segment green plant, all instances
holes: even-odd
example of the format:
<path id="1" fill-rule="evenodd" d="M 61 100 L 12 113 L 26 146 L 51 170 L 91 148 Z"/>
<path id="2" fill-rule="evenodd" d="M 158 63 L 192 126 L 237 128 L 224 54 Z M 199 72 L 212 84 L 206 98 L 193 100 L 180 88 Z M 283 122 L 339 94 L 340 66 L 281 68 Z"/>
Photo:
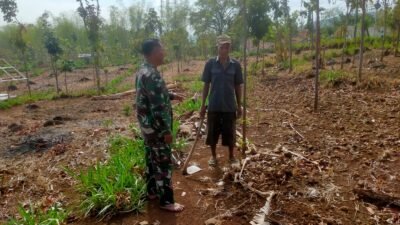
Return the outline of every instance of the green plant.
<path id="1" fill-rule="evenodd" d="M 127 117 L 131 116 L 132 112 L 132 106 L 130 105 L 125 105 L 123 109 L 123 114 Z"/>
<path id="2" fill-rule="evenodd" d="M 171 147 L 175 150 L 177 151 L 181 151 L 182 150 L 187 146 L 188 142 L 186 138 L 184 138 L 178 137 L 178 133 L 180 125 L 180 122 L 177 120 L 176 119 L 173 123 L 172 133 L 174 142 L 173 143 Z"/>
<path id="3" fill-rule="evenodd" d="M 199 111 L 201 107 L 201 100 L 199 99 L 189 99 L 182 102 L 175 106 L 175 111 L 178 116 L 181 115 L 186 112 L 195 111 Z"/>
<path id="4" fill-rule="evenodd" d="M 108 128 L 113 125 L 113 120 L 111 119 L 106 119 L 102 121 L 102 125 L 107 128 Z"/>
<path id="5" fill-rule="evenodd" d="M 68 216 L 68 215 L 67 211 L 62 208 L 59 204 L 57 204 L 44 211 L 34 208 L 31 204 L 28 210 L 24 209 L 24 207 L 20 206 L 18 210 L 19 214 L 18 219 L 14 218 L 8 221 L 7 225 L 22 225 L 20 224 L 27 225 L 58 225 L 63 224 Z"/>
<path id="6" fill-rule="evenodd" d="M 80 206 L 81 211 L 85 216 L 94 215 L 101 217 L 111 216 L 119 212 L 138 211 L 142 210 L 144 205 L 146 190 L 146 183 L 142 176 L 145 164 L 144 149 L 144 142 L 140 139 L 133 140 L 127 137 L 119 136 L 115 136 L 109 140 L 110 146 L 109 148 L 111 156 L 109 160 L 103 163 L 98 163 L 85 171 L 82 171 L 77 174 L 71 173 L 78 181 L 78 189 L 82 196 L 82 200 Z"/>
<path id="7" fill-rule="evenodd" d="M 36 92 L 32 92 L 30 97 L 29 94 L 27 94 L 21 95 L 14 98 L 9 99 L 2 101 L 0 101 L 0 110 L 3 110 L 11 108 L 11 107 L 20 105 L 28 103 L 32 103 L 37 101 L 46 100 L 50 100 L 54 98 L 54 97 L 58 95 L 52 91 L 40 91 Z"/>

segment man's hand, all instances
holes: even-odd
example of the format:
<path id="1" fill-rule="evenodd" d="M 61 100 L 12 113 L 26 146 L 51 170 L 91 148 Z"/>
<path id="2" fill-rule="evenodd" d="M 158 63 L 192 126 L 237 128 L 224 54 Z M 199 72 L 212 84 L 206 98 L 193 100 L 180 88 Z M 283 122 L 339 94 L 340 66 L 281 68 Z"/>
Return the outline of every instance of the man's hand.
<path id="1" fill-rule="evenodd" d="M 166 144 L 172 144 L 173 140 L 173 136 L 171 134 L 168 134 L 164 135 L 164 140 Z"/>
<path id="2" fill-rule="evenodd" d="M 237 109 L 237 119 L 240 119 L 242 116 L 242 108 L 240 105 Z"/>
<path id="3" fill-rule="evenodd" d="M 204 118 L 206 113 L 207 107 L 203 105 L 201 107 L 200 113 L 200 117 Z"/>

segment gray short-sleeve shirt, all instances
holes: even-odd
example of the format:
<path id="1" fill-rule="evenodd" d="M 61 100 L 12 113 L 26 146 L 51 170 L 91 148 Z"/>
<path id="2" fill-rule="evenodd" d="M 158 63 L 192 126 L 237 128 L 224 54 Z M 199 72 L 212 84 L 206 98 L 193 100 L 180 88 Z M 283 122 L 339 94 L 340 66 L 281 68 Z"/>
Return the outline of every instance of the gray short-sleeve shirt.
<path id="1" fill-rule="evenodd" d="M 229 59 L 229 64 L 226 68 L 219 62 L 218 57 L 209 60 L 206 64 L 203 72 L 202 79 L 203 83 L 211 83 L 211 88 L 209 98 L 209 103 L 208 110 L 211 112 L 236 112 L 237 107 L 236 100 L 235 90 L 235 86 L 243 84 L 243 80 L 242 69 L 239 62 L 233 59 Z"/>

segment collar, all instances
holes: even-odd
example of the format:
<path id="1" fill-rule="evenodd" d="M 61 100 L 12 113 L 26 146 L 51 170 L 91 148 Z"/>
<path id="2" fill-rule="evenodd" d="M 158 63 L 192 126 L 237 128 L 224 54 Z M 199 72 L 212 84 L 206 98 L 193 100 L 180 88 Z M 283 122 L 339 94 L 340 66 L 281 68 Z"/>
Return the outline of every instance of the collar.
<path id="1" fill-rule="evenodd" d="M 228 57 L 229 62 L 233 64 L 234 63 L 233 58 L 232 60 L 230 56 L 229 59 Z M 216 59 L 217 62 L 219 62 L 219 56 L 217 56 Z"/>
<path id="2" fill-rule="evenodd" d="M 150 67 L 156 70 L 157 72 L 157 69 L 154 65 L 150 63 L 146 60 L 145 59 L 143 65 Z"/>

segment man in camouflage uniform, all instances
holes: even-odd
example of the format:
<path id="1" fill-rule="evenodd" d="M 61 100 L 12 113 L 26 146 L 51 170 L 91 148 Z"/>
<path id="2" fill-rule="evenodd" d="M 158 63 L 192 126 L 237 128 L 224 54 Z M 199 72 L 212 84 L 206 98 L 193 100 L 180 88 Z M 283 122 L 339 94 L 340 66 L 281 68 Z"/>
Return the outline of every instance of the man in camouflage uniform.
<path id="1" fill-rule="evenodd" d="M 163 64 L 164 52 L 162 45 L 157 39 L 152 39 L 144 42 L 142 46 L 142 52 L 146 60 L 139 70 L 136 76 L 136 102 L 137 116 L 145 143 L 146 159 L 146 166 L 147 164 L 146 174 L 148 198 L 153 199 L 159 197 L 161 208 L 169 211 L 176 212 L 182 211 L 184 207 L 174 201 L 174 196 L 171 178 L 172 174 L 171 145 L 173 140 L 172 133 L 172 113 L 171 100 L 180 100 L 178 95 L 168 92 L 165 82 L 156 68 Z"/>

